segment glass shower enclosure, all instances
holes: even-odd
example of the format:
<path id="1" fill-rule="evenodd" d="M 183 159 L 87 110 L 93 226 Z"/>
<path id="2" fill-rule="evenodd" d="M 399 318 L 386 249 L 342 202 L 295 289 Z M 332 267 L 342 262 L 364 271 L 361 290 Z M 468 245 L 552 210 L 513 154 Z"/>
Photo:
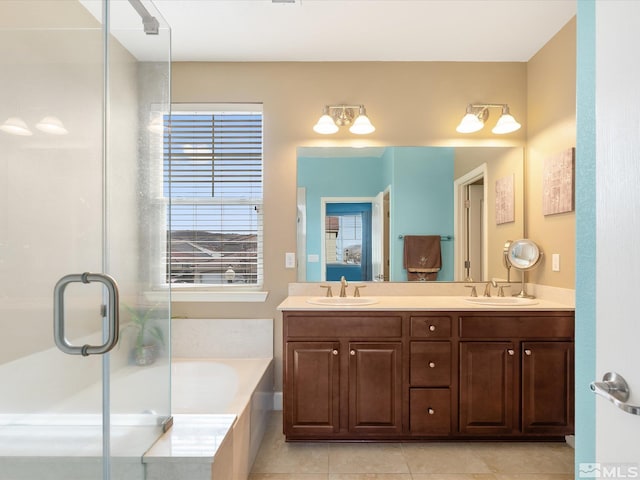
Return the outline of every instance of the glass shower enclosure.
<path id="1" fill-rule="evenodd" d="M 0 2 L 0 333 L 0 477 L 10 479 L 144 479 L 144 454 L 170 424 L 170 294 L 166 279 L 167 204 L 162 193 L 163 116 L 170 108 L 170 30 L 150 0 L 4 0 Z"/>

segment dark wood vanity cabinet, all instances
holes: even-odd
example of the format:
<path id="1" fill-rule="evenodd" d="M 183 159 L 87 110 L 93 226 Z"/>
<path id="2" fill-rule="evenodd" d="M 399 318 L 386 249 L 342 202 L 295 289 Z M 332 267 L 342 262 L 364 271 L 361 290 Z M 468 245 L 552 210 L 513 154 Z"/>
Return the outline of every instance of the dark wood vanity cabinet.
<path id="1" fill-rule="evenodd" d="M 573 352 L 574 322 L 572 314 L 556 315 L 547 312 L 538 315 L 486 314 L 460 317 L 460 415 L 460 433 L 465 434 L 501 436 L 561 436 L 573 433 L 574 373 Z"/>
<path id="2" fill-rule="evenodd" d="M 573 312 L 368 312 L 284 311 L 283 319 L 285 361 L 284 370 L 284 432 L 288 440 L 347 440 L 525 438 L 560 438 L 573 432 Z"/>
<path id="3" fill-rule="evenodd" d="M 284 326 L 286 360 L 284 368 L 284 429 L 287 439 L 334 439 L 385 438 L 402 434 L 402 393 L 403 381 L 402 316 L 377 313 L 368 314 L 338 313 L 294 313 L 284 312 Z"/>
<path id="4" fill-rule="evenodd" d="M 452 330 L 455 325 L 455 316 L 440 313 L 434 314 L 415 314 L 409 315 L 410 332 L 409 383 L 409 434 L 416 437 L 449 435 L 455 428 L 451 418 L 456 406 L 451 403 L 456 396 L 452 383 L 456 376 L 453 371 L 455 367 L 453 360 Z"/>

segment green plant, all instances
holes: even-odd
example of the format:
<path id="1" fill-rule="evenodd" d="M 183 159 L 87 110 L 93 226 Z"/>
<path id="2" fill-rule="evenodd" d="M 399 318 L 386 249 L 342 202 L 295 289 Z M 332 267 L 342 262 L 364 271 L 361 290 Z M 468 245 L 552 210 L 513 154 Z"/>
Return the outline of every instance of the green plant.
<path id="1" fill-rule="evenodd" d="M 151 339 L 155 340 L 161 347 L 165 345 L 164 334 L 160 326 L 154 324 L 156 319 L 153 317 L 154 307 L 148 308 L 134 308 L 127 305 L 123 304 L 129 314 L 130 319 L 130 323 L 123 328 L 123 331 L 128 328 L 136 329 L 135 341 L 134 345 L 136 350 L 140 350 L 149 345 L 148 341 Z"/>

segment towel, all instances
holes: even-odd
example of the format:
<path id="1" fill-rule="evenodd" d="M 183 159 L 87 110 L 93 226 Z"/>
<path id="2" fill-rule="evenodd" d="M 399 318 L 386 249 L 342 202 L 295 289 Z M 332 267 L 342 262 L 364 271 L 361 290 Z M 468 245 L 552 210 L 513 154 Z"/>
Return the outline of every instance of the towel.
<path id="1" fill-rule="evenodd" d="M 440 235 L 427 235 L 414 236 L 410 235 L 404 237 L 404 258 L 403 265 L 407 272 L 407 279 L 410 281 L 432 281 L 437 279 L 437 273 L 441 268 L 442 263 L 441 256 Z"/>

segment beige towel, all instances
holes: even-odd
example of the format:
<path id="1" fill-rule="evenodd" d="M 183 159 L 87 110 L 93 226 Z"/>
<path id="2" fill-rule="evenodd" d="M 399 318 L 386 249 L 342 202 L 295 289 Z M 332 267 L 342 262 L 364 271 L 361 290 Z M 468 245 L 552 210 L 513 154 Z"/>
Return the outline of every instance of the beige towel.
<path id="1" fill-rule="evenodd" d="M 412 235 L 404 236 L 404 258 L 403 265 L 407 272 L 407 279 L 410 281 L 432 281 L 437 279 L 437 273 L 441 268 L 441 250 L 440 246 L 441 238 L 439 235 L 422 235 L 416 236 Z"/>

